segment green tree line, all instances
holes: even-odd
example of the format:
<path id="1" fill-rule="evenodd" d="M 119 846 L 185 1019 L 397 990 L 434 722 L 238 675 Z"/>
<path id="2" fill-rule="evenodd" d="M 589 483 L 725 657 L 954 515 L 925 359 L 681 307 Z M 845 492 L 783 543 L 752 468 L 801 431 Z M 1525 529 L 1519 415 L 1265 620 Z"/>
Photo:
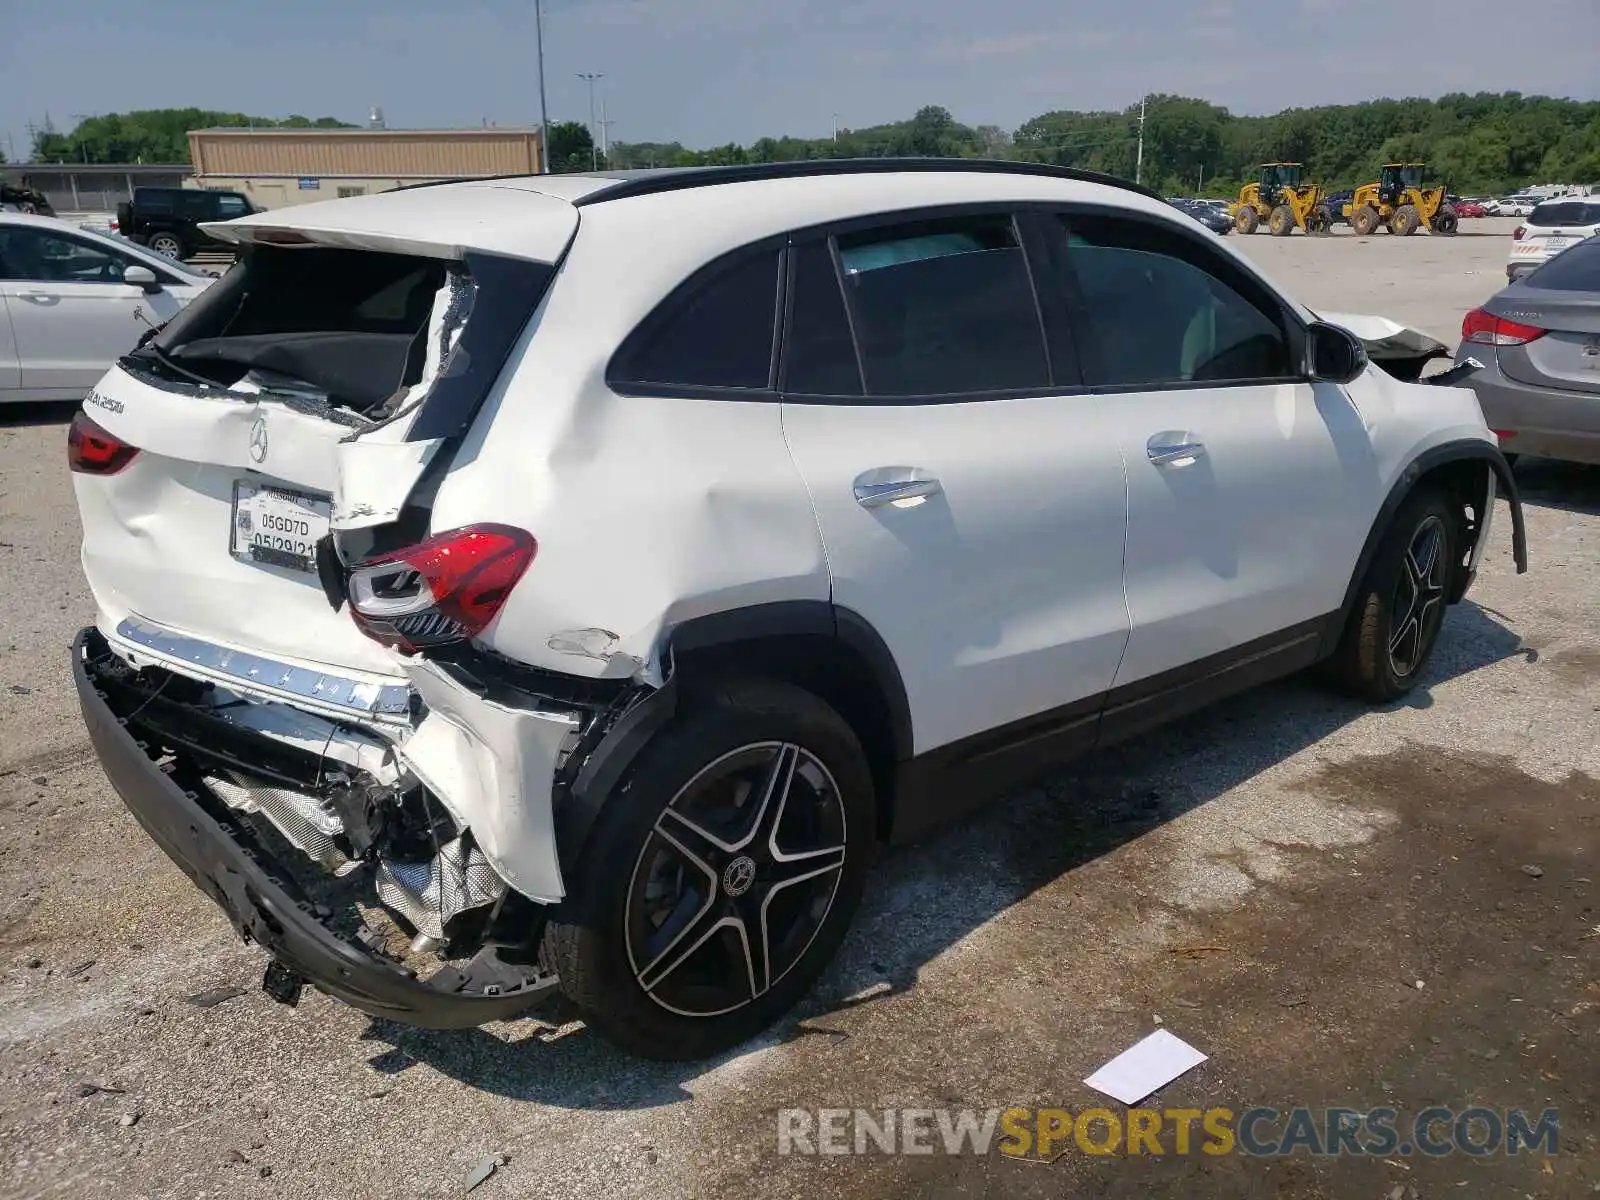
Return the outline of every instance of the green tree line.
<path id="1" fill-rule="evenodd" d="M 350 128 L 350 124 L 331 117 L 310 118 L 297 115 L 281 118 L 269 118 L 194 108 L 137 111 L 88 117 L 64 134 L 48 127 L 34 135 L 33 160 L 40 162 L 127 163 L 189 163 L 187 132 L 191 130 L 214 127 Z"/>
<path id="2" fill-rule="evenodd" d="M 1290 109 L 1268 116 L 1239 116 L 1203 100 L 1163 94 L 1147 98 L 1142 179 L 1164 193 L 1230 195 L 1266 161 L 1305 162 L 1310 178 L 1332 187 L 1348 187 L 1372 178 L 1384 161 L 1427 161 L 1456 192 L 1503 192 L 1536 182 L 1600 183 L 1600 104 L 1502 92 Z M 614 143 L 609 158 L 621 166 L 664 166 L 780 161 L 817 158 L 919 155 L 1005 158 L 1086 168 L 1132 178 L 1138 151 L 1139 105 L 1117 111 L 1044 113 L 1009 133 L 994 126 L 967 126 L 939 106 L 924 107 L 907 121 L 861 129 L 841 129 L 835 137 L 809 139 L 784 137 L 696 150 L 674 143 Z"/>
<path id="3" fill-rule="evenodd" d="M 1310 178 L 1331 187 L 1348 187 L 1373 177 L 1385 161 L 1425 161 L 1457 192 L 1505 192 L 1529 183 L 1600 183 L 1600 103 L 1507 93 L 1463 94 L 1290 109 L 1267 116 L 1239 116 L 1203 100 L 1171 95 L 1149 96 L 1145 112 L 1142 179 L 1164 193 L 1230 195 L 1266 161 L 1303 161 Z M 853 157 L 992 157 L 1075 166 L 1133 178 L 1138 150 L 1139 105 L 1117 111 L 1057 111 L 1038 115 L 1011 132 L 994 125 L 963 125 L 941 106 L 925 106 L 907 120 L 859 129 L 842 129 L 827 138 L 763 137 L 751 143 L 693 149 L 676 142 L 613 142 L 607 155 L 595 155 L 589 129 L 575 120 L 551 124 L 551 166 L 558 171 L 588 170 L 593 161 L 623 167 L 710 165 Z M 196 109 L 168 109 L 91 117 L 66 134 L 48 130 L 35 138 L 35 161 L 188 162 L 187 131 L 211 126 L 350 127 L 333 117 L 274 119 Z"/>

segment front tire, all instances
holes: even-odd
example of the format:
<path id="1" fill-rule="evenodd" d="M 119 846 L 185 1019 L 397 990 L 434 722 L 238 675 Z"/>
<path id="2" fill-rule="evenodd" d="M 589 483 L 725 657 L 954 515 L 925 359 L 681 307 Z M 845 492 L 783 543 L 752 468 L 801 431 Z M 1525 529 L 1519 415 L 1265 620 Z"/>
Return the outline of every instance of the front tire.
<path id="1" fill-rule="evenodd" d="M 1282 237 L 1289 236 L 1294 230 L 1296 223 L 1293 211 L 1288 204 L 1280 204 L 1274 208 L 1269 217 L 1269 231 L 1273 236 Z"/>
<path id="2" fill-rule="evenodd" d="M 877 833 L 872 777 L 859 742 L 845 721 L 818 697 L 787 684 L 750 680 L 686 694 L 677 716 L 642 752 L 605 806 L 578 863 L 566 920 L 549 925 L 543 946 L 566 994 L 587 1024 L 629 1053 L 660 1060 L 703 1060 L 737 1046 L 774 1022 L 809 990 L 836 952 L 856 909 Z"/>
<path id="3" fill-rule="evenodd" d="M 1461 539 L 1460 516 L 1442 491 L 1426 485 L 1410 494 L 1399 508 L 1361 582 L 1348 623 L 1327 668 L 1334 679 L 1353 694 L 1376 703 L 1392 701 L 1415 687 L 1433 653 L 1443 622 L 1451 573 L 1459 561 Z"/>
<path id="4" fill-rule="evenodd" d="M 1401 206 L 1395 210 L 1391 223 L 1391 233 L 1401 236 L 1410 236 L 1416 231 L 1420 224 L 1420 216 L 1415 206 L 1409 204 Z"/>

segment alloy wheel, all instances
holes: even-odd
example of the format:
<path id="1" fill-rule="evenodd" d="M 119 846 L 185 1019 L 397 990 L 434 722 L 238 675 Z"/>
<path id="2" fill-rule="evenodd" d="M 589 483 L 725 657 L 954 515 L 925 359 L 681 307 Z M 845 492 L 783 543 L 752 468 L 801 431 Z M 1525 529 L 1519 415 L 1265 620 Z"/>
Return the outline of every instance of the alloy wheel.
<path id="1" fill-rule="evenodd" d="M 630 879 L 624 914 L 627 955 L 638 986 L 658 1005 L 680 1015 L 708 1018 L 741 1008 L 767 993 L 804 955 L 828 916 L 846 860 L 846 814 L 835 780 L 820 759 L 795 743 L 761 742 L 731 750 L 701 769 L 676 795 L 653 824 Z"/>
<path id="2" fill-rule="evenodd" d="M 1446 530 L 1440 517 L 1430 515 L 1417 527 L 1406 549 L 1392 600 L 1388 647 L 1391 668 L 1397 678 L 1407 678 L 1418 668 L 1425 656 L 1444 611 Z"/>
<path id="3" fill-rule="evenodd" d="M 176 239 L 159 236 L 151 240 L 150 247 L 152 251 L 165 257 L 175 259 L 179 257 L 180 246 Z"/>

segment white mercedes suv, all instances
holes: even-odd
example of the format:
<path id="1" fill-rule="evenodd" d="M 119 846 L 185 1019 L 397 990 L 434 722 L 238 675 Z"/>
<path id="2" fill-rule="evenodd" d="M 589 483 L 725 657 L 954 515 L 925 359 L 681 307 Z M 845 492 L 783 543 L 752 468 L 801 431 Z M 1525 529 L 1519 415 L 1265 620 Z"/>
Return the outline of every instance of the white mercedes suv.
<path id="1" fill-rule="evenodd" d="M 1527 558 L 1513 480 L 1470 390 L 1415 381 L 1440 344 L 1377 318 L 1314 316 L 1160 197 L 1109 178 L 1023 163 L 881 160 L 488 180 L 420 187 L 254 215 L 213 230 L 241 247 L 241 264 L 103 377 L 72 424 L 69 449 L 97 618 L 72 649 L 83 714 L 109 778 L 151 835 L 270 957 L 263 985 L 291 1004 L 307 982 L 372 1014 L 443 1028 L 517 1016 L 554 997 L 630 1052 L 677 1059 L 712 1055 L 767 1027 L 813 984 L 844 936 L 873 856 L 1059 762 L 1261 681 L 1315 665 L 1375 702 L 1399 696 L 1422 677 L 1446 612 L 1474 578 L 1498 490 L 1509 498 L 1518 570 Z"/>

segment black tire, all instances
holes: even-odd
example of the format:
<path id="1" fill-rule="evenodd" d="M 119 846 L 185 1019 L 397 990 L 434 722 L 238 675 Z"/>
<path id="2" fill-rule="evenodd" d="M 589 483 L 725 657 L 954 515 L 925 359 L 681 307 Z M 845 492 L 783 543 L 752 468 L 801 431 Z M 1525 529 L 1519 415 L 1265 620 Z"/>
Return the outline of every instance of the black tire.
<path id="1" fill-rule="evenodd" d="M 1386 531 L 1358 589 L 1348 623 L 1327 668 L 1328 674 L 1351 694 L 1376 703 L 1390 702 L 1414 688 L 1426 668 L 1442 627 L 1451 575 L 1458 565 L 1461 542 L 1461 514 L 1442 491 L 1424 484 L 1406 497 Z"/>
<path id="2" fill-rule="evenodd" d="M 1280 204 L 1272 210 L 1269 220 L 1269 231 L 1273 236 L 1284 237 L 1291 235 L 1296 225 L 1295 216 L 1290 206 L 1286 204 Z"/>
<path id="3" fill-rule="evenodd" d="M 182 240 L 177 234 L 169 232 L 161 232 L 150 235 L 146 244 L 152 251 L 165 257 L 180 260 L 187 256 L 187 248 Z"/>
<path id="4" fill-rule="evenodd" d="M 725 1052 L 772 1024 L 809 990 L 836 952 L 857 906 L 877 835 L 871 772 L 857 738 L 841 717 L 815 695 L 783 683 L 740 680 L 685 695 L 677 717 L 647 745 L 604 807 L 571 877 L 566 918 L 547 927 L 543 949 L 567 996 L 590 1027 L 631 1054 L 662 1060 L 697 1060 Z M 804 803 L 793 806 L 791 789 L 776 810 L 762 804 L 749 819 L 744 807 L 785 771 Z M 762 941 L 739 938 L 754 925 Z M 780 929 L 788 949 L 766 936 Z M 835 842 L 841 865 L 831 871 Z M 768 832 L 762 819 L 780 822 Z"/>
<path id="5" fill-rule="evenodd" d="M 1369 236 L 1376 230 L 1379 224 L 1379 214 L 1371 205 L 1363 205 L 1351 215 L 1350 222 L 1353 232 L 1360 236 Z"/>
<path id="6" fill-rule="evenodd" d="M 1241 234 L 1253 234 L 1259 226 L 1259 216 L 1254 207 L 1250 206 L 1241 206 L 1235 214 L 1235 229 Z"/>
<path id="7" fill-rule="evenodd" d="M 1328 235 L 1332 233 L 1333 219 L 1332 211 L 1328 206 L 1318 205 L 1313 209 L 1308 221 L 1307 229 L 1309 233 L 1320 235 Z"/>
<path id="8" fill-rule="evenodd" d="M 1407 204 L 1401 206 L 1396 209 L 1391 220 L 1391 232 L 1399 236 L 1410 236 L 1416 231 L 1420 224 L 1420 217 L 1414 205 Z"/>
<path id="9" fill-rule="evenodd" d="M 1432 231 L 1444 236 L 1454 236 L 1459 230 L 1459 217 L 1455 208 L 1445 203 L 1435 215 L 1432 222 Z"/>

